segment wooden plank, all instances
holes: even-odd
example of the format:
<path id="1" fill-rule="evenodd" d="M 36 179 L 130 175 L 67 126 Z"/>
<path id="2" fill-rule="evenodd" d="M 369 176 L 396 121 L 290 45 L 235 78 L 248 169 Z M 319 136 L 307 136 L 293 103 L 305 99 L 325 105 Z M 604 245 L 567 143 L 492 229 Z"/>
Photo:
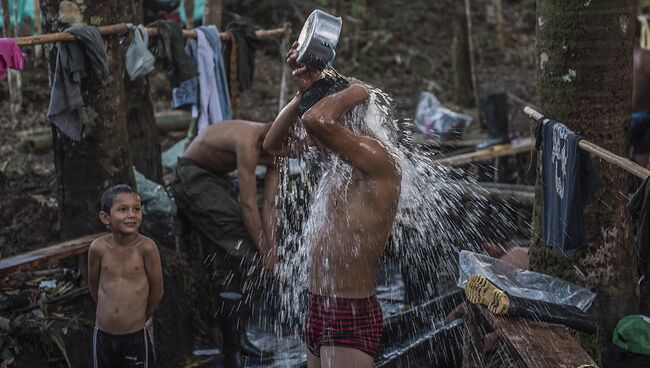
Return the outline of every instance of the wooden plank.
<path id="1" fill-rule="evenodd" d="M 433 161 L 434 163 L 455 166 L 457 166 L 474 162 L 487 161 L 498 157 L 509 156 L 527 152 L 530 152 L 534 147 L 534 140 L 528 138 L 515 145 L 511 144 L 494 146 L 489 148 L 469 153 L 437 159 Z"/>
<path id="2" fill-rule="evenodd" d="M 595 362 L 584 350 L 578 342 L 564 327 L 556 325 L 524 319 L 495 316 L 483 306 L 477 306 L 482 316 L 486 319 L 497 335 L 507 343 L 512 354 L 518 359 L 525 363 L 527 368 L 566 367 L 579 367 L 585 365 L 597 366 Z"/>
<path id="3" fill-rule="evenodd" d="M 27 270 L 49 262 L 55 260 L 87 252 L 88 248 L 92 242 L 99 237 L 105 235 L 105 233 L 100 233 L 86 236 L 32 251 L 4 259 L 0 259 L 0 279 L 15 272 Z"/>

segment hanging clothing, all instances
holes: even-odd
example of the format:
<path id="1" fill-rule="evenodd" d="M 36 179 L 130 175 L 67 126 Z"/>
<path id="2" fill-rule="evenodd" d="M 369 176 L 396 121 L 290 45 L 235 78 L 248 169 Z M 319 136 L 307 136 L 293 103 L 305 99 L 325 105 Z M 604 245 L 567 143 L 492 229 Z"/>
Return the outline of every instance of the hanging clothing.
<path id="1" fill-rule="evenodd" d="M 77 37 L 77 41 L 71 42 L 59 42 L 55 45 L 58 48 L 50 102 L 47 115 L 52 122 L 63 134 L 76 141 L 81 141 L 82 123 L 79 110 L 84 104 L 81 92 L 81 80 L 86 74 L 89 69 L 102 87 L 108 83 L 109 75 L 108 59 L 105 46 L 99 30 L 91 25 L 66 29 L 65 32 L 72 33 Z"/>
<path id="2" fill-rule="evenodd" d="M 148 49 L 148 42 L 149 38 L 147 29 L 142 25 L 135 26 L 129 23 L 129 29 L 133 30 L 132 42 L 127 51 L 124 58 L 125 68 L 131 80 L 133 80 L 142 75 L 146 75 L 154 69 L 155 57 Z"/>
<path id="3" fill-rule="evenodd" d="M 24 59 L 22 53 L 20 49 L 12 38 L 0 38 L 0 80 L 5 79 L 5 71 L 8 69 L 23 70 L 24 63 Z"/>
<path id="4" fill-rule="evenodd" d="M 222 45 L 218 29 L 214 26 L 202 26 L 198 28 L 203 30 L 206 37 L 210 42 L 213 48 L 215 65 L 215 74 L 217 83 L 218 93 L 221 105 L 223 120 L 229 120 L 233 118 L 230 95 L 224 62 L 224 58 L 222 52 Z"/>
<path id="5" fill-rule="evenodd" d="M 197 29 L 197 61 L 199 72 L 199 114 L 197 124 L 197 134 L 199 134 L 211 124 L 222 121 L 223 119 L 220 100 L 218 96 L 217 84 L 215 70 L 214 50 L 212 46 L 201 29 Z"/>
<path id="6" fill-rule="evenodd" d="M 558 122 L 550 121 L 544 125 L 540 120 L 538 124 L 537 144 L 543 144 L 543 157 L 542 174 L 544 210 L 543 221 L 544 243 L 568 253 L 586 246 L 585 223 L 583 209 L 585 204 L 602 182 L 595 169 L 588 153 L 579 149 L 578 144 L 582 138 L 571 131 L 564 125 Z M 543 135 L 538 134 L 543 130 Z"/>
<path id="7" fill-rule="evenodd" d="M 647 273 L 650 266 L 650 177 L 647 177 L 637 191 L 632 197 L 627 205 L 628 210 L 631 212 L 632 218 L 638 221 L 637 235 L 636 242 L 640 268 L 642 273 Z"/>
<path id="8" fill-rule="evenodd" d="M 237 46 L 237 82 L 239 91 L 242 92 L 251 88 L 254 75 L 255 59 L 255 50 L 261 47 L 262 43 L 255 34 L 255 31 L 260 28 L 249 23 L 239 16 L 226 26 L 225 31 L 232 33 Z M 229 54 L 228 45 L 226 47 L 226 54 Z"/>
<path id="9" fill-rule="evenodd" d="M 192 60 L 187 54 L 184 49 L 181 25 L 177 21 L 158 20 L 148 25 L 157 28 L 158 32 L 158 36 L 154 45 L 154 53 L 158 59 L 162 59 L 169 79 L 172 87 L 178 87 L 182 82 L 190 79 L 198 75 L 197 67 Z"/>

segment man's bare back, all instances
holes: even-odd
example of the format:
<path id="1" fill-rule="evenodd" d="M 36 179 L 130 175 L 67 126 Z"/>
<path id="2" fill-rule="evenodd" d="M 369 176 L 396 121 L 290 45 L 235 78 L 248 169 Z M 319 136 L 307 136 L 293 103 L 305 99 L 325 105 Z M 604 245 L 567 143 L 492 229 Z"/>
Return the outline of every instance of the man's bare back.
<path id="1" fill-rule="evenodd" d="M 257 147 L 261 147 L 263 141 L 269 124 L 241 120 L 228 120 L 210 126 L 193 140 L 183 155 L 184 158 L 188 158 L 206 169 L 218 174 L 226 174 L 237 169 L 237 153 L 240 145 L 248 145 Z M 255 161 L 262 165 L 272 165 L 272 157 L 259 148 L 259 161 Z"/>
<path id="2" fill-rule="evenodd" d="M 110 234 L 95 240 L 91 246 L 93 253 L 99 257 L 100 267 L 99 285 L 97 296 L 96 324 L 101 330 L 114 334 L 126 334 L 140 330 L 144 327 L 147 320 L 147 305 L 149 294 L 149 283 L 145 265 L 145 255 L 147 248 L 156 247 L 152 240 L 138 233 L 137 239 L 133 244 L 126 246 L 111 244 L 114 235 Z"/>

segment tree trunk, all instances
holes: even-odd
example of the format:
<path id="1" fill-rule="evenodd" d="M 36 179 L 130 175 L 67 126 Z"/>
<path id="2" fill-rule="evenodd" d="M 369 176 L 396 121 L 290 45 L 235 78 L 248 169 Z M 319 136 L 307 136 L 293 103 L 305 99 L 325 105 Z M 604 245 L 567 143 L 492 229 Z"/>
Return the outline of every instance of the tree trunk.
<path id="1" fill-rule="evenodd" d="M 628 118 L 630 113 L 632 64 L 632 39 L 635 23 L 633 0 L 584 1 L 580 0 L 537 0 L 537 55 L 539 64 L 537 81 L 543 113 L 564 123 L 573 131 L 591 141 L 621 156 L 626 156 Z M 540 178 L 541 172 L 538 166 L 536 200 L 533 217 L 533 237 L 530 252 L 531 269 L 550 274 L 586 286 L 598 294 L 590 313 L 596 317 L 600 327 L 599 333 L 591 336 L 581 336 L 581 341 L 590 354 L 600 361 L 605 347 L 611 339 L 613 329 L 620 318 L 637 310 L 635 258 L 629 217 L 625 209 L 627 188 L 626 183 L 627 175 L 617 168 L 594 158 L 595 165 L 604 183 L 585 208 L 588 247 L 567 257 L 544 244 L 542 237 L 542 202 Z"/>
<path id="2" fill-rule="evenodd" d="M 204 25 L 216 25 L 219 30 L 221 30 L 222 17 L 223 5 L 223 0 L 204 0 L 203 20 L 202 23 Z"/>
<path id="3" fill-rule="evenodd" d="M 146 74 L 131 82 L 128 73 L 124 73 L 124 81 L 126 94 L 127 116 L 127 126 L 129 138 L 129 147 L 134 167 L 149 179 L 162 184 L 162 169 L 161 150 L 158 131 L 154 115 L 154 111 L 149 92 L 149 78 Z M 140 25 L 143 21 L 143 11 L 142 0 L 134 0 L 131 4 L 133 8 L 132 23 Z"/>
<path id="4" fill-rule="evenodd" d="M 465 107 L 473 107 L 475 103 L 474 98 L 472 82 L 472 69 L 470 61 L 470 55 L 468 39 L 467 22 L 465 9 L 459 6 L 456 24 L 454 30 L 453 53 L 454 81 L 454 102 L 459 105 Z"/>
<path id="5" fill-rule="evenodd" d="M 126 113 L 126 97 L 124 89 L 124 79 L 123 56 L 129 43 L 120 44 L 118 36 L 104 37 L 107 45 L 111 79 L 105 87 L 100 87 L 91 75 L 82 81 L 82 93 L 85 105 L 82 115 L 85 121 L 83 137 L 80 142 L 72 141 L 53 126 L 54 156 L 58 182 L 61 237 L 65 239 L 73 238 L 104 229 L 98 219 L 99 197 L 103 190 L 112 185 L 122 183 L 134 185 L 128 137 Z M 108 0 L 100 2 L 88 2 L 81 7 L 81 16 L 86 24 L 98 26 L 132 21 L 134 7 L 132 1 L 120 0 Z M 45 33 L 58 32 L 67 27 L 59 21 L 59 8 L 60 0 L 44 0 L 42 4 L 44 29 Z M 56 49 L 50 46 L 48 57 L 51 73 L 53 73 L 56 59 Z"/>

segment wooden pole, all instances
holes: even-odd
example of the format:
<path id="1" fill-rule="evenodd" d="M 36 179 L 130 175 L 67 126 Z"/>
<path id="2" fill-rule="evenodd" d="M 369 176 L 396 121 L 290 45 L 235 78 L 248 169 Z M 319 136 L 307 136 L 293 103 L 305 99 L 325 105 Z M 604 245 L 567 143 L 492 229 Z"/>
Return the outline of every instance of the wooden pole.
<path id="1" fill-rule="evenodd" d="M 285 55 L 289 48 L 289 45 L 291 33 L 291 23 L 284 23 L 285 34 L 282 40 L 280 50 L 282 65 L 281 79 L 280 86 L 279 106 L 278 113 L 286 105 L 287 99 L 287 95 L 286 91 L 287 87 L 288 69 L 288 66 L 284 59 Z"/>
<path id="2" fill-rule="evenodd" d="M 40 5 L 40 0 L 33 0 L 34 6 L 34 26 L 36 34 L 42 34 L 41 10 Z M 43 48 L 40 44 L 35 47 L 35 57 L 34 61 L 35 65 L 39 65 L 41 63 L 43 56 Z"/>
<path id="3" fill-rule="evenodd" d="M 15 40 L 18 46 L 27 46 L 65 41 L 75 41 L 76 37 L 70 33 L 62 32 L 53 33 L 26 37 L 17 37 Z M 97 27 L 102 35 L 108 35 L 123 34 L 129 32 L 129 29 L 125 23 L 121 23 L 117 24 Z M 285 28 L 276 28 L 278 29 L 264 30 L 259 30 L 255 32 L 258 39 L 277 39 L 281 37 L 285 34 Z M 196 38 L 196 30 L 182 30 L 183 37 L 188 38 Z M 150 36 L 157 36 L 157 28 L 146 28 Z M 231 40 L 227 33 L 220 33 L 220 38 L 225 41 Z"/>
<path id="4" fill-rule="evenodd" d="M 586 151 L 591 153 L 606 161 L 627 171 L 642 179 L 644 179 L 650 176 L 650 170 L 649 170 L 626 158 L 617 155 L 595 144 L 584 139 L 579 141 L 578 146 Z M 524 107 L 524 112 L 532 119 L 536 120 L 543 119 L 543 123 L 546 124 L 550 119 L 545 118 L 541 113 L 528 106 Z"/>
<path id="5" fill-rule="evenodd" d="M 469 0 L 465 0 L 465 9 L 467 25 L 467 33 L 469 53 L 470 58 L 472 81 L 474 93 L 477 109 L 477 118 L 479 126 L 483 126 L 483 120 L 481 112 L 481 105 L 479 95 L 480 97 L 478 82 L 475 57 L 474 54 L 474 49 L 472 35 L 472 30 L 471 11 L 470 4 Z"/>
<path id="6" fill-rule="evenodd" d="M 498 43 L 500 48 L 504 49 L 505 45 L 504 24 L 502 6 L 502 0 L 492 0 L 495 12 L 495 29 Z"/>
<path id="7" fill-rule="evenodd" d="M 223 0 L 204 0 L 203 19 L 202 25 L 213 25 L 217 26 L 217 29 L 221 29 L 221 24 L 223 5 Z"/>

